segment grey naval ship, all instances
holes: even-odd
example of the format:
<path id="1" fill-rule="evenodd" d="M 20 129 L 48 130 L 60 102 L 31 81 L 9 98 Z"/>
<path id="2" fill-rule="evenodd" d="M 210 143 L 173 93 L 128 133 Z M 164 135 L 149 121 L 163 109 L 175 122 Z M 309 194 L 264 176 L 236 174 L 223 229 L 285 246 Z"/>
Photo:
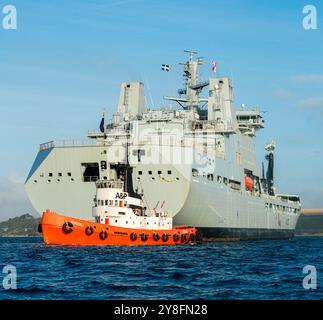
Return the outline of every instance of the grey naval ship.
<path id="1" fill-rule="evenodd" d="M 181 64 L 183 68 L 184 87 L 178 90 L 177 95 L 164 97 L 168 104 L 156 110 L 148 109 L 145 103 L 144 84 L 140 82 L 122 82 L 117 111 L 109 122 L 103 114 L 99 130 L 88 131 L 86 141 L 52 141 L 41 144 L 37 155 L 25 183 L 25 189 L 34 208 L 40 213 L 49 208 L 55 212 L 82 219 L 90 219 L 95 192 L 95 180 L 117 180 L 122 174 L 125 162 L 129 162 L 132 187 L 135 192 L 144 195 L 145 206 L 151 210 L 164 210 L 173 217 L 175 225 L 189 225 L 196 226 L 206 239 L 273 239 L 293 237 L 296 224 L 300 214 L 301 205 L 299 195 L 278 194 L 275 189 L 274 168 L 275 142 L 270 142 L 265 145 L 264 159 L 260 162 L 258 167 L 254 142 L 258 130 L 264 128 L 264 122 L 261 111 L 257 109 L 237 109 L 234 104 L 232 81 L 227 77 L 213 77 L 200 82 L 198 70 L 204 59 L 195 57 L 196 52 L 188 51 L 189 56 L 187 62 Z M 207 88 L 207 94 L 201 94 Z"/>

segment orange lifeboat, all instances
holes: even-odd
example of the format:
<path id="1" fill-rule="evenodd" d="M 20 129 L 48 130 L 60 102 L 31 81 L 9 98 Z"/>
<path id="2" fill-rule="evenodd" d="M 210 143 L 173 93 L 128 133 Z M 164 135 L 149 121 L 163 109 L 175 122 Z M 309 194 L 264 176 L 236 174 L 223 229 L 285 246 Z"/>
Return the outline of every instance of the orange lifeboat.
<path id="1" fill-rule="evenodd" d="M 75 246 L 112 245 L 178 245 L 192 243 L 196 243 L 197 228 L 188 226 L 172 226 L 172 219 L 167 212 L 147 212 L 143 206 L 142 198 L 138 195 L 134 195 L 130 196 L 128 192 L 125 192 L 121 181 L 109 181 L 105 180 L 96 182 L 97 191 L 94 206 L 92 212 L 95 221 L 82 220 L 52 212 L 48 209 L 42 214 L 41 227 L 44 242 L 48 245 L 71 245 Z"/>
<path id="2" fill-rule="evenodd" d="M 253 181 L 250 177 L 246 176 L 245 177 L 245 186 L 246 190 L 252 190 L 253 186 Z"/>

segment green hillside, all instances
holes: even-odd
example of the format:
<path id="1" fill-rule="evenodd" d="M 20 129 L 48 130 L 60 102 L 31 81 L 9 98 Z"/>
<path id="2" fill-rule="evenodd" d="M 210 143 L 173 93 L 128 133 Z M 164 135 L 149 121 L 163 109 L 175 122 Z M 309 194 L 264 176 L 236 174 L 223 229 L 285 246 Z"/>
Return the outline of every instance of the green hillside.
<path id="1" fill-rule="evenodd" d="M 39 222 L 40 222 L 40 218 L 36 218 L 34 217 L 29 214 L 25 214 L 19 217 L 12 218 L 6 221 L 0 223 L 0 236 L 40 236 L 40 233 L 37 231 Z"/>

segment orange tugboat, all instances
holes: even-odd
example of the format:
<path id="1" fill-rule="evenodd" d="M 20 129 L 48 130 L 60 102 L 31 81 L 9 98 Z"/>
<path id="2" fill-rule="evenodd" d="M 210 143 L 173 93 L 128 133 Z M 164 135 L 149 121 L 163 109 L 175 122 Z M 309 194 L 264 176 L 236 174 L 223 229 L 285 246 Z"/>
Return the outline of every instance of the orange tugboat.
<path id="1" fill-rule="evenodd" d="M 43 214 L 40 226 L 45 244 L 52 245 L 73 245 L 77 246 L 90 245 L 178 245 L 196 242 L 196 228 L 187 226 L 172 227 L 172 218 L 168 216 L 168 212 L 148 212 L 143 205 L 142 195 L 134 193 L 130 194 L 126 191 L 122 180 L 101 180 L 96 182 L 96 188 L 97 192 L 95 197 L 92 215 L 95 219 L 95 222 L 77 219 L 71 217 L 65 216 L 46 210 Z"/>

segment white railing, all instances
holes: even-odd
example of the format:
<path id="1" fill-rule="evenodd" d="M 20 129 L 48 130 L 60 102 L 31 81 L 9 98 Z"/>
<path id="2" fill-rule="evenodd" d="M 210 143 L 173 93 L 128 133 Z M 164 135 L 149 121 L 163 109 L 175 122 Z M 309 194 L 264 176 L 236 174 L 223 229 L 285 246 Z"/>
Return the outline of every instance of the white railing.
<path id="1" fill-rule="evenodd" d="M 50 141 L 45 143 L 40 144 L 39 149 L 40 151 L 45 150 L 56 147 L 80 147 L 91 146 L 95 146 L 97 145 L 96 141 L 86 140 L 58 140 L 54 141 Z"/>

